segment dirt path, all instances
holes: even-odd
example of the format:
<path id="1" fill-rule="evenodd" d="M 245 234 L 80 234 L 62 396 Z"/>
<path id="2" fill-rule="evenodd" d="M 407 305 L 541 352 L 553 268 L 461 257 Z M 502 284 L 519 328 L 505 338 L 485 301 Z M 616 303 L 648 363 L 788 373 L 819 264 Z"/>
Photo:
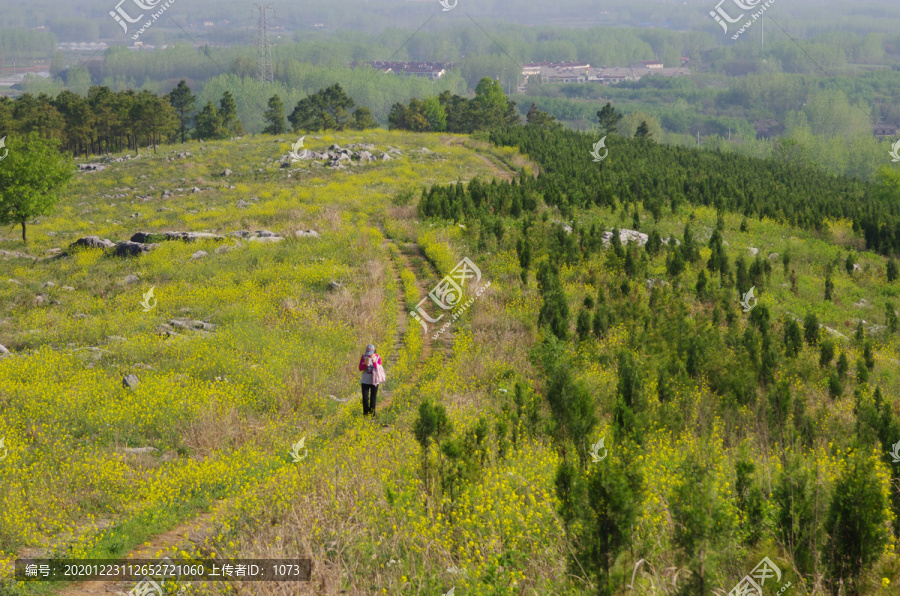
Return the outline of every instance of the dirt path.
<path id="1" fill-rule="evenodd" d="M 491 170 L 492 174 L 496 177 L 509 182 L 513 180 L 514 174 L 508 170 L 504 163 L 496 163 L 500 160 L 484 154 L 478 150 L 478 145 L 467 139 L 452 137 L 447 139 L 444 144 L 445 146 L 458 145 L 462 145 L 476 152 L 476 154 Z"/>
<path id="2" fill-rule="evenodd" d="M 404 289 L 400 272 L 401 268 L 412 272 L 415 276 L 420 300 L 424 298 L 440 278 L 439 273 L 426 259 L 420 246 L 416 243 L 398 244 L 394 241 L 386 238 L 383 242 L 383 246 L 393 244 L 399 247 L 399 263 L 393 259 L 389 260 L 398 289 L 397 322 L 397 331 L 394 341 L 394 348 L 389 364 L 395 364 L 399 356 L 399 352 L 405 347 L 405 335 L 410 324 L 419 327 L 419 323 L 411 318 L 405 302 Z M 404 385 L 415 385 L 420 371 L 431 356 L 435 348 L 439 346 L 447 360 L 452 357 L 453 335 L 449 329 L 439 343 L 429 337 L 435 330 L 432 325 L 423 340 L 422 352 L 419 356 L 418 365 L 410 378 L 406 379 Z M 392 404 L 393 390 L 386 390 L 380 394 L 376 406 L 378 411 L 384 411 Z"/>
<path id="3" fill-rule="evenodd" d="M 405 346 L 404 337 L 410 323 L 418 326 L 418 322 L 412 320 L 406 306 L 401 275 L 401 268 L 412 271 L 415 276 L 420 298 L 425 297 L 440 277 L 439 273 L 427 262 L 420 247 L 414 243 L 398 246 L 400 256 L 399 263 L 390 258 L 389 262 L 398 288 L 397 310 L 397 326 L 392 355 L 387 365 L 396 364 L 400 352 Z M 157 551 L 170 552 L 174 547 L 192 552 L 214 529 L 214 513 L 206 512 L 168 531 L 155 536 L 147 543 L 133 549 L 122 558 L 129 559 L 157 559 Z M 57 593 L 61 596 L 91 596 L 115 594 L 124 596 L 134 587 L 135 582 L 90 581 L 70 584 Z M 426 336 L 418 364 L 411 377 L 405 380 L 404 385 L 414 385 L 422 368 L 437 346 L 443 351 L 445 358 L 452 357 L 453 335 L 448 331 L 439 343 Z M 379 398 L 376 405 L 379 412 L 391 406 L 392 391 L 385 391 Z M 385 238 L 383 246 L 395 242 Z"/>
<path id="4" fill-rule="evenodd" d="M 179 526 L 156 536 L 147 544 L 142 545 L 134 549 L 122 558 L 129 559 L 141 559 L 158 560 L 156 553 L 174 548 L 184 548 L 189 551 L 193 548 L 193 544 L 201 544 L 206 536 L 211 532 L 213 525 L 213 514 L 208 512 L 202 514 Z M 61 596 L 81 596 L 117 594 L 127 594 L 135 586 L 136 582 L 130 581 L 88 581 L 71 584 L 57 593 Z"/>

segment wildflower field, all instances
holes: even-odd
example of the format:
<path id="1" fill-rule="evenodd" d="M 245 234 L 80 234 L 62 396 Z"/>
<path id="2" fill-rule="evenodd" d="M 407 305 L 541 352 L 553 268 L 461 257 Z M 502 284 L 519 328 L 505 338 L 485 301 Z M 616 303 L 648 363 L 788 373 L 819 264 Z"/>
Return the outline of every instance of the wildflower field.
<path id="1" fill-rule="evenodd" d="M 544 167 L 514 149 L 460 136 L 374 131 L 305 137 L 310 150 L 358 142 L 399 149 L 394 159 L 334 170 L 309 162 L 278 166 L 295 139 L 266 136 L 176 146 L 76 176 L 53 215 L 31 224 L 28 247 L 8 233 L 0 248 L 37 258 L 5 253 L 0 263 L 0 342 L 10 350 L 0 361 L 0 432 L 7 454 L 0 464 L 0 594 L 87 594 L 97 587 L 11 580 L 15 558 L 311 558 L 314 566 L 310 582 L 168 582 L 167 594 L 425 594 L 485 595 L 726 593 L 767 556 L 795 594 L 822 594 L 836 570 L 860 594 L 892 594 L 900 579 L 896 550 L 896 475 L 884 453 L 900 391 L 896 332 L 888 316 L 900 285 L 884 277 L 888 258 L 863 251 L 849 221 L 833 220 L 818 231 L 681 202 L 657 218 L 623 199 L 573 210 L 546 202 L 526 182 Z M 466 256 L 490 285 L 438 340 L 408 314 Z M 223 234 L 224 240 L 164 241 L 140 257 L 123 258 L 89 247 L 58 254 L 83 235 L 125 241 L 134 233 L 174 230 Z M 361 416 L 357 362 L 368 343 L 375 344 L 388 370 L 374 420 Z M 744 313 L 716 259 L 723 251 L 758 289 L 755 308 Z M 840 494 L 851 494 L 876 521 L 840 537 Z M 666 242 L 655 249 L 600 238 L 603 231 L 620 227 L 651 231 Z M 872 542 L 877 548 L 845 563 L 835 540 Z M 282 241 L 252 241 L 227 234 L 240 230 L 274 232 Z M 816 322 L 797 347 L 791 322 Z M 295 463 L 290 450 L 302 437 L 308 455 Z M 449 185 L 441 198 L 429 200 L 429 189 Z M 834 296 L 822 300 L 826 277 Z"/>

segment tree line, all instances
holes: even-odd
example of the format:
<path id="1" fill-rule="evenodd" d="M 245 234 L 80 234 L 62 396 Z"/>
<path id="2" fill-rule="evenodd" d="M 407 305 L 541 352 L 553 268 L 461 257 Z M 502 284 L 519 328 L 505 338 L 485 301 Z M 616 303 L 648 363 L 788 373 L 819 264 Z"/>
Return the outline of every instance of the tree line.
<path id="1" fill-rule="evenodd" d="M 195 106 L 195 98 L 183 81 L 172 92 L 160 97 L 147 90 L 136 92 L 132 90 L 113 92 L 106 86 L 91 86 L 85 98 L 68 90 L 61 92 L 54 99 L 42 93 L 36 96 L 26 93 L 14 100 L 4 97 L 0 98 L 0 131 L 7 136 L 26 136 L 32 132 L 60 141 L 63 148 L 75 155 L 84 155 L 136 150 L 141 146 L 151 146 L 155 149 L 158 144 L 173 140 L 180 135 L 182 142 L 188 137 L 202 139 L 219 139 L 242 133 L 242 127 L 236 116 L 237 110 L 233 97 L 226 90 L 217 108 L 210 102 L 197 115 L 195 128 L 189 126 Z"/>

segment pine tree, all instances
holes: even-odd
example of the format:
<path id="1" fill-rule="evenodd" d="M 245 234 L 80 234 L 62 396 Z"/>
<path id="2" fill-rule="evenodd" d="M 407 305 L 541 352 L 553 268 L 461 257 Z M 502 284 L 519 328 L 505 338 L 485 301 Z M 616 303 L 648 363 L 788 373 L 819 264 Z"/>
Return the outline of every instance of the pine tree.
<path id="1" fill-rule="evenodd" d="M 792 320 L 786 323 L 784 335 L 785 353 L 787 357 L 792 358 L 799 354 L 802 350 L 803 344 L 803 340 L 800 328 L 796 321 Z"/>
<path id="2" fill-rule="evenodd" d="M 268 109 L 264 114 L 264 119 L 267 124 L 263 131 L 264 134 L 271 134 L 275 135 L 284 133 L 286 129 L 285 124 L 284 104 L 277 94 L 268 99 Z"/>
<path id="3" fill-rule="evenodd" d="M 702 299 L 706 297 L 707 293 L 707 279 L 705 271 L 701 269 L 698 274 L 697 282 L 695 287 L 698 298 Z"/>
<path id="4" fill-rule="evenodd" d="M 591 313 L 586 309 L 582 309 L 579 313 L 576 323 L 576 331 L 579 341 L 584 341 L 590 337 L 591 331 Z"/>
<path id="5" fill-rule="evenodd" d="M 178 112 L 181 135 L 181 142 L 185 143 L 185 134 L 190 112 L 194 111 L 196 103 L 196 96 L 192 94 L 190 88 L 186 85 L 186 81 L 182 79 L 175 88 L 169 93 L 170 105 Z"/>
<path id="6" fill-rule="evenodd" d="M 615 108 L 608 102 L 602 109 L 597 112 L 600 128 L 606 134 L 613 134 L 617 132 L 617 124 L 623 117 L 622 113 L 617 112 Z"/>
<path id="7" fill-rule="evenodd" d="M 775 509 L 776 534 L 779 542 L 785 546 L 792 556 L 794 563 L 801 575 L 806 576 L 815 571 L 822 540 L 822 523 L 818 522 L 824 515 L 822 503 L 823 499 L 819 493 L 820 485 L 816 476 L 804 460 L 802 455 L 795 453 L 789 453 L 782 469 L 780 477 L 776 479 L 773 494 L 773 502 Z"/>
<path id="8" fill-rule="evenodd" d="M 638 127 L 633 138 L 638 139 L 652 139 L 650 133 L 649 128 L 646 121 L 642 121 Z"/>
<path id="9" fill-rule="evenodd" d="M 204 140 L 223 138 L 225 131 L 221 116 L 210 100 L 199 113 L 196 117 L 195 132 L 196 138 Z"/>
<path id="10" fill-rule="evenodd" d="M 826 272 L 825 283 L 825 293 L 824 298 L 828 301 L 833 301 L 834 284 L 832 278 L 832 273 L 830 265 Z"/>
<path id="11" fill-rule="evenodd" d="M 849 362 L 846 353 L 842 351 L 838 360 L 837 365 L 837 369 L 839 377 L 842 381 L 845 377 L 849 369 Z"/>
<path id="12" fill-rule="evenodd" d="M 237 106 L 232 94 L 226 90 L 220 100 L 219 115 L 224 132 L 231 136 L 241 136 L 245 133 L 242 124 L 237 117 Z"/>
<path id="13" fill-rule="evenodd" d="M 834 342 L 830 339 L 826 339 L 820 342 L 820 358 L 819 363 L 820 367 L 825 367 L 830 365 L 834 357 L 835 349 Z"/>
<path id="14" fill-rule="evenodd" d="M 893 302 L 887 302 L 885 307 L 886 313 L 886 326 L 889 333 L 896 333 L 898 330 L 898 318 Z"/>
<path id="15" fill-rule="evenodd" d="M 369 129 L 378 128 L 378 123 L 374 118 L 369 108 L 361 106 L 356 108 L 353 113 L 353 121 L 351 127 L 354 130 L 367 130 Z"/>
<path id="16" fill-rule="evenodd" d="M 848 274 L 852 275 L 854 268 L 855 261 L 854 261 L 852 253 L 848 253 L 845 262 L 845 269 Z"/>
<path id="17" fill-rule="evenodd" d="M 824 561 L 828 572 L 826 576 L 835 594 L 843 587 L 843 592 L 851 596 L 862 594 L 861 578 L 878 560 L 891 537 L 886 527 L 888 504 L 886 496 L 890 491 L 885 484 L 889 479 L 880 477 L 877 463 L 857 452 L 852 455 L 835 484 L 824 527 L 828 533 Z"/>
<path id="18" fill-rule="evenodd" d="M 892 257 L 887 264 L 886 271 L 886 275 L 888 283 L 895 281 L 900 275 L 896 261 Z"/>
<path id="19" fill-rule="evenodd" d="M 679 582 L 679 595 L 706 596 L 713 593 L 712 582 L 707 579 L 711 572 L 708 565 L 715 560 L 713 556 L 732 531 L 731 523 L 724 492 L 720 488 L 711 465 L 689 460 L 682 467 L 669 501 L 669 508 L 674 525 L 673 543 L 676 548 L 680 563 L 686 565 L 692 574 Z"/>
<path id="20" fill-rule="evenodd" d="M 871 341 L 866 341 L 864 348 L 864 356 L 866 368 L 873 371 L 875 365 L 874 350 Z"/>
<path id="21" fill-rule="evenodd" d="M 808 345 L 813 346 L 817 345 L 820 335 L 820 329 L 817 316 L 813 313 L 806 314 L 804 321 L 804 336 Z"/>

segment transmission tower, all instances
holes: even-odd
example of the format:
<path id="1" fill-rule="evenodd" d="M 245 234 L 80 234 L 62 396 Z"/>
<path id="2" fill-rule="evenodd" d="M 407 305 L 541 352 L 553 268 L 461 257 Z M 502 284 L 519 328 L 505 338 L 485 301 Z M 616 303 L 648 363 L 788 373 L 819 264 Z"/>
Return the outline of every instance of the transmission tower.
<path id="1" fill-rule="evenodd" d="M 267 30 L 267 11 L 272 10 L 274 13 L 271 3 L 264 6 L 254 2 L 255 11 L 259 13 L 258 21 L 257 52 L 257 79 L 263 82 L 274 82 L 274 73 L 271 50 Z"/>

